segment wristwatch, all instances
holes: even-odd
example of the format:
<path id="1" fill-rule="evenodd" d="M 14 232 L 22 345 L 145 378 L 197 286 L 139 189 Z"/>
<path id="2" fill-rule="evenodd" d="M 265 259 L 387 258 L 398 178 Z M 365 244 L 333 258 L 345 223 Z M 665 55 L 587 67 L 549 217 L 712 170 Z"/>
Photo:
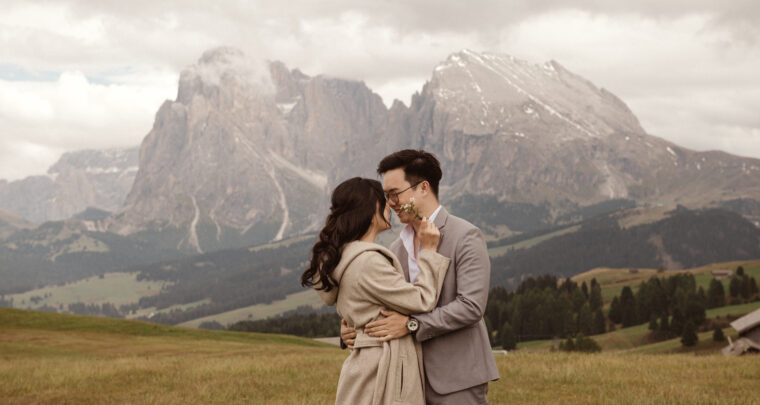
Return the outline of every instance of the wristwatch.
<path id="1" fill-rule="evenodd" d="M 413 317 L 409 317 L 409 319 L 406 324 L 407 329 L 409 330 L 411 334 L 415 334 L 419 328 L 419 321 Z"/>

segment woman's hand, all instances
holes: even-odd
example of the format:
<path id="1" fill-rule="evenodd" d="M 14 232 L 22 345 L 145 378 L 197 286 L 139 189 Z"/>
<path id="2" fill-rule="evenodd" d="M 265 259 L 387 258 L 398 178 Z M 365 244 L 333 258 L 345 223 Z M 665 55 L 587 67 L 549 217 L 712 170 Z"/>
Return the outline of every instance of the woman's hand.
<path id="1" fill-rule="evenodd" d="M 341 338 L 343 342 L 349 349 L 353 349 L 355 341 L 357 334 L 354 328 L 349 326 L 343 318 L 341 321 L 341 326 L 340 330 Z"/>
<path id="2" fill-rule="evenodd" d="M 428 249 L 433 251 L 437 251 L 439 240 L 440 242 L 440 233 L 438 229 L 434 223 L 430 222 L 428 218 L 424 217 L 421 222 L 418 232 L 418 238 L 420 242 L 421 249 Z"/>

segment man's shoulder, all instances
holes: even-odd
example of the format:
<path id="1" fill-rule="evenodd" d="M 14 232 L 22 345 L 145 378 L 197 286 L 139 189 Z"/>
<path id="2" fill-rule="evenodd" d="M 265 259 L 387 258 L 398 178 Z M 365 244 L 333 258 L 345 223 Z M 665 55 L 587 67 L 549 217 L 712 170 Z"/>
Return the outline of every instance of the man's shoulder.
<path id="1" fill-rule="evenodd" d="M 451 214 L 449 214 L 446 225 L 446 227 L 457 234 L 464 235 L 474 231 L 481 232 L 481 230 L 476 226 L 468 221 L 464 219 Z"/>

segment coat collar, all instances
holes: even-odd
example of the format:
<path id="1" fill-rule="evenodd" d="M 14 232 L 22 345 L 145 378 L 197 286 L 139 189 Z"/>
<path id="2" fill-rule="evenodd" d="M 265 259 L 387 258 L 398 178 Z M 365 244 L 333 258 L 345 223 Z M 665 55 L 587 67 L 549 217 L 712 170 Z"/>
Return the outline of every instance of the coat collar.
<path id="1" fill-rule="evenodd" d="M 436 217 L 434 223 L 439 230 L 443 229 L 445 226 L 449 217 L 449 214 L 445 207 L 441 206 L 441 208 Z"/>

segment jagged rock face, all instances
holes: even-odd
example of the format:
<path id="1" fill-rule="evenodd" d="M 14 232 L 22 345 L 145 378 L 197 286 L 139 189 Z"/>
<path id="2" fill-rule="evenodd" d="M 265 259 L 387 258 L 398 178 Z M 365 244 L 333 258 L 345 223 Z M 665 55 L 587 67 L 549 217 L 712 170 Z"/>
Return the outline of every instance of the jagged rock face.
<path id="1" fill-rule="evenodd" d="M 444 168 L 443 197 L 461 194 L 494 194 L 507 201 L 537 203 L 548 202 L 560 210 L 563 203 L 585 205 L 613 198 L 630 198 L 641 202 L 664 203 L 670 202 L 703 204 L 735 195 L 759 197 L 760 161 L 713 152 L 700 153 L 687 150 L 646 133 L 630 110 L 621 100 L 553 62 L 538 67 L 508 56 L 464 50 L 451 56 L 434 70 L 433 77 L 413 100 L 406 117 L 397 119 L 409 127 L 410 145 L 426 148 L 438 154 Z"/>
<path id="2" fill-rule="evenodd" d="M 88 150 L 66 153 L 49 169 L 46 176 L 33 176 L 13 182 L 0 181 L 0 207 L 12 212 L 34 222 L 67 219 L 89 207 L 93 207 L 112 212 L 120 209 L 137 173 L 138 157 L 138 148 L 127 149 Z"/>
<path id="3" fill-rule="evenodd" d="M 242 246 L 317 229 L 323 220 L 328 184 L 363 165 L 362 154 L 353 154 L 348 146 L 350 140 L 372 146 L 383 132 L 387 113 L 380 98 L 361 83 L 321 77 L 311 78 L 297 71 L 289 71 L 280 63 L 265 64 L 250 60 L 234 49 L 222 48 L 206 52 L 196 65 L 182 72 L 177 100 L 165 103 L 158 112 L 154 126 L 141 145 L 140 169 L 122 212 L 112 222 L 110 229 L 125 234 L 139 232 L 162 232 L 182 250 L 205 251 L 223 247 Z"/>
<path id="4" fill-rule="evenodd" d="M 0 239 L 4 239 L 16 231 L 20 229 L 29 229 L 35 226 L 24 219 L 12 213 L 2 209 L 0 209 Z"/>
<path id="5" fill-rule="evenodd" d="M 374 177 L 375 164 L 387 153 L 404 148 L 424 148 L 438 155 L 443 165 L 442 201 L 466 194 L 492 194 L 504 201 L 550 204 L 554 213 L 614 198 L 627 198 L 643 202 L 705 205 L 709 201 L 740 197 L 760 198 L 758 160 L 733 157 L 726 154 L 692 152 L 647 134 L 627 106 L 620 99 L 551 61 L 539 67 L 504 55 L 463 51 L 452 55 L 435 69 L 432 77 L 408 108 L 398 101 L 389 109 L 362 83 L 321 76 L 311 77 L 278 63 L 255 62 L 234 49 L 220 48 L 205 53 L 197 63 L 181 74 L 177 101 L 167 101 L 158 112 L 153 129 L 141 143 L 139 172 L 121 214 L 106 221 L 109 229 L 125 234 L 141 233 L 190 252 L 249 245 L 318 229 L 323 221 L 332 188 L 346 178 L 357 176 Z"/>

